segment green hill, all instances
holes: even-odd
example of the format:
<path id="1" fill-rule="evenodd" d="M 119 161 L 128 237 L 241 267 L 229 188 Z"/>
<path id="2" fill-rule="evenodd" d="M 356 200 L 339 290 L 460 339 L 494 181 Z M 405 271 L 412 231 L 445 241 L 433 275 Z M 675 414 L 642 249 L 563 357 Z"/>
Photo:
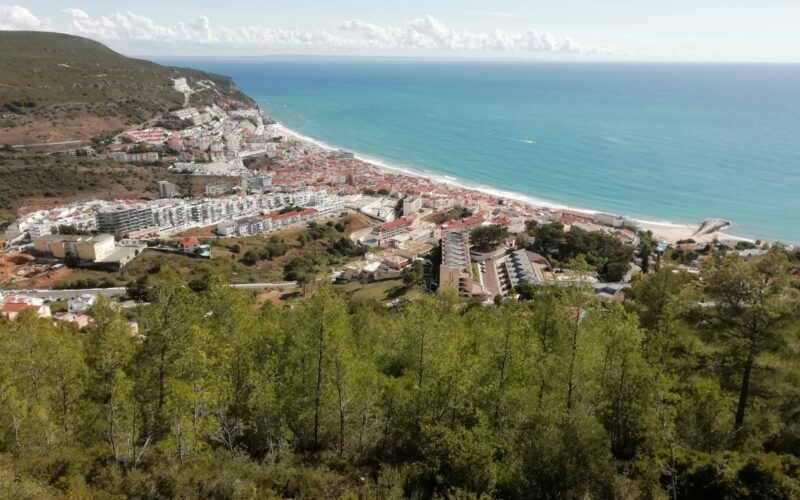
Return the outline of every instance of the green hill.
<path id="1" fill-rule="evenodd" d="M 184 96 L 172 88 L 172 79 L 184 77 L 194 89 L 201 80 L 213 82 L 208 88 L 190 96 L 190 104 L 201 106 L 215 102 L 219 103 L 237 101 L 245 105 L 253 105 L 253 101 L 241 92 L 229 77 L 184 68 L 166 67 L 147 61 L 126 57 L 93 40 L 64 34 L 41 32 L 0 32 L 0 143 L 25 144 L 89 138 L 96 134 L 148 121 L 184 104 Z"/>

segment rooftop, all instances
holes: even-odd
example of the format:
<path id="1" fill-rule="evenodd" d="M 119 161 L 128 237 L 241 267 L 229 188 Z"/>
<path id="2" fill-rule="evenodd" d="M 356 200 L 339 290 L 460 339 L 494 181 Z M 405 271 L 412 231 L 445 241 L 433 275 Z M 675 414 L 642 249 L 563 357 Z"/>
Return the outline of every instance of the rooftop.
<path id="1" fill-rule="evenodd" d="M 469 251 L 469 235 L 467 232 L 453 231 L 445 234 L 442 239 L 442 266 L 462 269 L 468 267 L 470 258 Z"/>

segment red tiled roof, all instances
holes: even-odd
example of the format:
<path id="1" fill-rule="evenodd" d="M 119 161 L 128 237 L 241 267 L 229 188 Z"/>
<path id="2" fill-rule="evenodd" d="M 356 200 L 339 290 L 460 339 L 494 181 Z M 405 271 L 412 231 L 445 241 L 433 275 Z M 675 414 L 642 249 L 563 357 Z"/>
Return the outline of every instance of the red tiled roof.
<path id="1" fill-rule="evenodd" d="M 462 228 L 467 228 L 477 226 L 481 224 L 485 220 L 483 215 L 484 214 L 481 213 L 462 219 L 445 223 L 440 226 L 444 229 L 450 230 Z"/>
<path id="2" fill-rule="evenodd" d="M 182 238 L 179 242 L 181 246 L 195 246 L 199 244 L 200 243 L 198 239 L 190 236 L 191 237 L 186 237 Z"/>
<path id="3" fill-rule="evenodd" d="M 30 306 L 25 303 L 11 302 L 13 303 L 5 303 L 2 308 L 2 312 L 7 313 L 16 313 L 20 312 L 29 307 L 35 310 L 39 307 Z"/>
<path id="4" fill-rule="evenodd" d="M 379 229 L 386 231 L 401 227 L 410 224 L 409 220 L 402 218 L 381 225 Z"/>
<path id="5" fill-rule="evenodd" d="M 297 211 L 294 211 L 285 213 L 281 214 L 278 214 L 271 217 L 272 220 L 280 220 L 288 218 L 290 218 L 299 214 L 299 212 Z"/>

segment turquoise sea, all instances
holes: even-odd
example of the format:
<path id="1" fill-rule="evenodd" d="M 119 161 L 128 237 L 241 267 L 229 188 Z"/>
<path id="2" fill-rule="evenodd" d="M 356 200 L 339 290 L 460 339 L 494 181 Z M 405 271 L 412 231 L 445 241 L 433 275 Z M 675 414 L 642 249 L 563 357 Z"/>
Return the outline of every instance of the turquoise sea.
<path id="1" fill-rule="evenodd" d="M 270 115 L 304 135 L 390 163 L 566 205 L 628 215 L 640 219 L 686 223 L 716 217 L 733 221 L 732 234 L 800 243 L 800 65 L 554 63 L 352 59 L 161 59 L 157 62 L 228 74 Z"/>

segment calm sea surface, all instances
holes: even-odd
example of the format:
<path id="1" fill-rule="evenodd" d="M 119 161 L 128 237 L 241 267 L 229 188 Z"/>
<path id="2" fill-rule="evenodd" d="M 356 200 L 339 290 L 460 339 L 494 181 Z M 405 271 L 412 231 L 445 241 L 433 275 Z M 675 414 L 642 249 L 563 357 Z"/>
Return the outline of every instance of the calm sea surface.
<path id="1" fill-rule="evenodd" d="M 161 59 L 160 63 L 192 67 L 229 75 L 272 116 L 302 134 L 391 163 L 575 207 L 609 211 L 642 219 L 677 222 L 697 222 L 714 216 L 733 221 L 732 234 L 800 242 L 800 65 L 565 64 L 561 63 L 415 61 L 405 60 Z"/>

